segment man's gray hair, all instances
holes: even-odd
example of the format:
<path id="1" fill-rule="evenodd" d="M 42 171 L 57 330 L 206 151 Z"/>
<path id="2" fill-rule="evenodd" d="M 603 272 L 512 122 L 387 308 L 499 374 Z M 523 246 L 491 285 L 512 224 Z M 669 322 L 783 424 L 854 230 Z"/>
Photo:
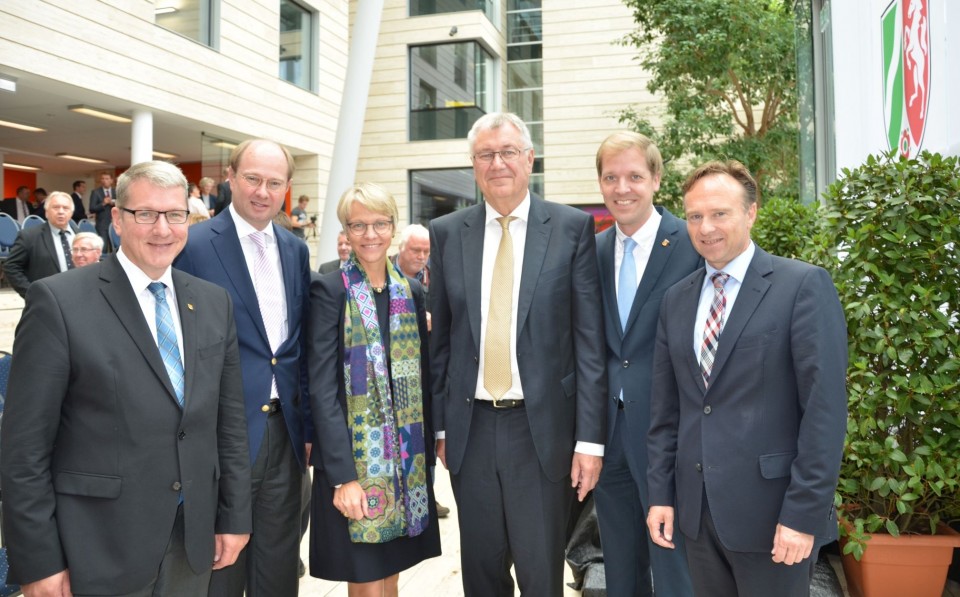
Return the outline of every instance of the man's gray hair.
<path id="1" fill-rule="evenodd" d="M 70 204 L 73 208 L 74 204 L 72 196 L 64 192 L 60 191 L 54 191 L 47 195 L 42 204 L 45 210 L 50 200 L 58 196 L 63 196 Z"/>
<path id="2" fill-rule="evenodd" d="M 89 240 L 95 248 L 102 251 L 104 244 L 103 239 L 98 234 L 90 232 L 79 232 L 74 237 L 73 244 L 75 245 L 79 242 L 86 240 Z"/>
<path id="3" fill-rule="evenodd" d="M 136 181 L 143 180 L 160 189 L 181 188 L 183 192 L 184 207 L 187 207 L 188 183 L 181 170 L 175 165 L 162 161 L 146 161 L 134 165 L 118 177 L 116 188 L 116 202 L 118 207 L 123 207 L 127 203 L 129 186 Z"/>
<path id="4" fill-rule="evenodd" d="M 476 121 L 470 130 L 467 138 L 471 156 L 474 152 L 474 145 L 477 135 L 482 131 L 497 129 L 506 124 L 513 126 L 521 135 L 522 146 L 518 149 L 524 150 L 532 148 L 533 146 L 529 129 L 520 117 L 513 113 L 507 112 L 493 112 L 485 115 Z"/>
<path id="5" fill-rule="evenodd" d="M 425 238 L 429 240 L 429 232 L 427 228 L 419 224 L 410 224 L 401 232 L 399 242 L 399 249 L 403 250 L 409 239 L 415 236 Z"/>

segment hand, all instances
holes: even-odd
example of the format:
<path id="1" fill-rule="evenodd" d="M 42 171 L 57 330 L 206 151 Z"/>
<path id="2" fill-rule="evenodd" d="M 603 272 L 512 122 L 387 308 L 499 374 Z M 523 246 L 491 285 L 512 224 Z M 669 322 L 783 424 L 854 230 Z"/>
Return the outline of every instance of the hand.
<path id="1" fill-rule="evenodd" d="M 219 570 L 235 563 L 240 553 L 249 541 L 250 534 L 215 534 L 215 549 L 213 570 Z"/>
<path id="2" fill-rule="evenodd" d="M 311 459 L 312 447 L 312 443 L 305 443 L 305 460 L 307 468 L 312 465 L 310 463 Z"/>
<path id="3" fill-rule="evenodd" d="M 675 548 L 672 538 L 674 526 L 674 508 L 667 506 L 652 506 L 649 510 L 647 521 L 647 525 L 650 537 L 653 542 L 658 545 L 665 548 L 671 549 Z"/>
<path id="4" fill-rule="evenodd" d="M 575 452 L 573 458 L 571 472 L 571 483 L 572 487 L 577 488 L 577 496 L 579 501 L 582 502 L 597 483 L 602 466 L 602 457 Z"/>
<path id="5" fill-rule="evenodd" d="M 796 531 L 777 523 L 772 552 L 772 560 L 776 563 L 782 563 L 786 565 L 797 564 L 810 557 L 814 542 L 814 535 Z"/>
<path id="6" fill-rule="evenodd" d="M 72 593 L 70 583 L 68 570 L 64 570 L 55 574 L 40 580 L 30 583 L 22 585 L 21 588 L 24 597 L 72 597 Z"/>
<path id="7" fill-rule="evenodd" d="M 365 517 L 369 517 L 368 505 L 365 492 L 361 486 L 357 481 L 352 481 L 345 483 L 340 487 L 334 490 L 333 504 L 345 517 L 354 520 L 360 520 Z"/>
<path id="8" fill-rule="evenodd" d="M 436 453 L 437 457 L 441 462 L 445 468 L 449 468 L 447 466 L 445 450 L 445 439 L 436 439 Z"/>

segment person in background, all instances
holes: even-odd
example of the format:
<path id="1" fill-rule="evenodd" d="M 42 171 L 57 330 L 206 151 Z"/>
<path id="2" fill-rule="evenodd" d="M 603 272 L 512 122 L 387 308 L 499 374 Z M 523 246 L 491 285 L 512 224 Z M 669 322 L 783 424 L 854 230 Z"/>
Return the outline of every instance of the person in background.
<path id="1" fill-rule="evenodd" d="M 291 230 L 297 237 L 305 240 L 305 230 L 315 228 L 315 223 L 309 220 L 309 216 L 306 210 L 309 203 L 309 196 L 305 195 L 301 195 L 298 199 L 298 203 L 297 207 L 293 208 L 291 212 Z"/>
<path id="2" fill-rule="evenodd" d="M 202 177 L 198 183 L 200 191 L 200 198 L 207 212 L 210 217 L 214 216 L 216 212 L 217 196 L 212 194 L 216 183 L 211 177 Z"/>
<path id="3" fill-rule="evenodd" d="M 204 220 L 210 217 L 208 211 L 200 197 L 200 190 L 198 185 L 194 183 L 190 183 L 188 187 L 188 208 L 191 215 L 202 215 Z"/>
<path id="4" fill-rule="evenodd" d="M 83 267 L 100 261 L 102 255 L 103 243 L 102 239 L 94 233 L 88 232 L 80 232 L 75 235 L 72 246 L 72 259 L 75 268 Z"/>
<path id="5" fill-rule="evenodd" d="M 344 267 L 310 284 L 309 376 L 314 427 L 321 440 L 312 460 L 314 467 L 310 568 L 311 576 L 348 583 L 351 597 L 397 597 L 399 573 L 428 558 L 440 555 L 439 528 L 429 469 L 435 459 L 430 400 L 425 300 L 421 284 L 404 276 L 386 257 L 398 216 L 395 200 L 379 186 L 361 182 L 345 192 L 337 205 L 337 215 L 354 251 Z"/>
<path id="6" fill-rule="evenodd" d="M 42 225 L 21 229 L 4 264 L 4 273 L 11 285 L 21 297 L 26 297 L 28 289 L 35 281 L 73 268 L 71 248 L 77 225 L 72 222 L 73 201 L 66 193 L 55 191 L 45 200 L 46 220 Z"/>
<path id="7" fill-rule="evenodd" d="M 7 214 L 21 225 L 26 217 L 31 214 L 30 193 L 30 189 L 26 186 L 21 186 L 17 188 L 15 197 L 4 199 L 0 205 L 0 211 Z"/>
<path id="8" fill-rule="evenodd" d="M 232 193 L 230 185 L 229 167 L 223 169 L 223 180 L 217 187 L 217 198 L 214 215 L 217 215 L 227 208 L 231 202 Z"/>
<path id="9" fill-rule="evenodd" d="M 337 247 L 338 259 L 332 260 L 324 263 L 319 266 L 319 273 L 324 274 L 340 269 L 349 260 L 352 249 L 346 233 L 342 231 L 338 233 L 337 242 Z"/>
<path id="10" fill-rule="evenodd" d="M 104 249 L 107 253 L 113 250 L 109 232 L 112 221 L 112 210 L 115 198 L 115 192 L 113 188 L 113 175 L 107 171 L 100 174 L 100 186 L 90 192 L 89 203 L 90 212 L 96 216 L 96 231 L 104 241 Z"/>
<path id="11" fill-rule="evenodd" d="M 73 183 L 72 187 L 73 191 L 71 196 L 74 203 L 74 210 L 72 218 L 74 222 L 78 224 L 87 218 L 87 214 L 83 202 L 82 196 L 86 191 L 86 182 L 82 180 L 78 180 Z"/>
<path id="12" fill-rule="evenodd" d="M 47 191 L 43 187 L 39 187 L 33 191 L 31 205 L 31 215 L 37 215 L 37 216 L 45 219 L 45 202 L 48 195 Z"/>

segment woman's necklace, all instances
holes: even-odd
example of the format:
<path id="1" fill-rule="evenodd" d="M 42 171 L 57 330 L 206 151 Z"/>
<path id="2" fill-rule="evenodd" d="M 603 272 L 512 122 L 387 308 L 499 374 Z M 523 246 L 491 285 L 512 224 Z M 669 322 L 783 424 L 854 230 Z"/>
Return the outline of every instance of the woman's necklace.
<path id="1" fill-rule="evenodd" d="M 386 287 L 386 280 L 384 283 L 379 286 L 374 286 L 371 282 L 370 286 L 373 291 L 378 294 L 382 293 Z"/>

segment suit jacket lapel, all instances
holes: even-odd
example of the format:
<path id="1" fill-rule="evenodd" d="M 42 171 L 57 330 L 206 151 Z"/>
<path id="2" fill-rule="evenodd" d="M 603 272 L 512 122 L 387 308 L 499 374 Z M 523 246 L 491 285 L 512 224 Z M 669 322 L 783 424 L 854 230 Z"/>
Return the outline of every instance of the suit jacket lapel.
<path id="1" fill-rule="evenodd" d="M 679 221 L 661 208 L 657 208 L 663 216 L 654 241 L 646 267 L 643 272 L 633 301 L 626 328 L 628 330 L 634 323 L 641 309 L 655 287 L 676 245 L 676 240 L 679 230 Z"/>
<path id="2" fill-rule="evenodd" d="M 274 226 L 274 233 L 278 248 L 281 264 L 281 276 L 284 287 L 286 305 L 288 314 L 288 321 L 294 321 L 294 317 L 290 316 L 294 307 L 294 301 L 295 291 L 298 285 L 297 276 L 297 249 L 290 243 L 297 242 L 301 242 L 299 239 L 291 238 L 286 235 L 280 235 L 278 227 Z M 288 334 L 287 342 L 295 338 L 292 334 Z"/>
<path id="3" fill-rule="evenodd" d="M 269 341 L 262 318 L 253 282 L 248 269 L 235 225 L 229 211 L 225 211 L 211 220 L 211 229 L 217 234 L 210 240 L 214 250 L 223 265 L 224 271 L 229 278 L 242 305 L 234 308 L 244 308 L 249 314 L 264 342 L 269 346 Z"/>
<path id="4" fill-rule="evenodd" d="M 181 358 L 184 370 L 184 384 L 185 396 L 190 396 L 193 383 L 196 376 L 196 365 L 198 361 L 198 346 L 196 313 L 195 309 L 196 299 L 188 278 L 175 268 L 172 273 L 175 292 L 177 297 L 178 311 L 183 339 L 183 345 L 181 349 Z M 184 410 L 190 408 L 192 401 L 185 400 Z"/>
<path id="5" fill-rule="evenodd" d="M 711 374 L 711 379 L 717 378 L 731 353 L 746 324 L 751 318 L 769 287 L 770 283 L 765 276 L 772 272 L 772 261 L 767 253 L 757 247 L 756 252 L 749 266 L 732 310 L 729 314 L 718 341 L 717 352 Z"/>
<path id="6" fill-rule="evenodd" d="M 59 258 L 57 252 L 61 250 L 60 247 L 55 246 L 52 236 L 52 228 L 49 223 L 44 223 L 41 227 L 41 243 L 42 245 L 48 253 L 53 262 L 57 264 L 57 268 L 59 271 Z"/>
<path id="7" fill-rule="evenodd" d="M 518 339 L 523 329 L 532 304 L 533 295 L 535 290 L 546 254 L 551 232 L 549 224 L 549 215 L 543 207 L 543 200 L 532 196 L 531 200 L 522 268 L 521 283 L 519 291 L 517 318 L 517 333 Z"/>
<path id="8" fill-rule="evenodd" d="M 149 329 L 139 302 L 127 277 L 114 254 L 101 264 L 100 278 L 102 282 L 101 292 L 120 322 L 132 339 L 147 363 L 167 390 L 169 396 L 176 404 L 176 396 L 155 340 Z M 178 294 L 178 304 L 180 299 Z"/>
<path id="9" fill-rule="evenodd" d="M 693 348 L 694 334 L 694 328 L 696 324 L 697 310 L 702 286 L 706 272 L 705 268 L 700 268 L 693 277 L 686 282 L 686 287 L 679 297 L 677 312 L 680 318 L 680 338 L 691 349 L 684 351 L 688 356 L 687 362 L 690 375 L 701 392 L 705 392 L 705 389 L 699 363 L 698 347 Z"/>
<path id="10" fill-rule="evenodd" d="M 469 322 L 476 350 L 479 352 L 481 334 L 480 330 L 481 322 L 481 288 L 483 247 L 485 228 L 485 205 L 482 203 L 473 208 L 474 212 L 464 219 L 464 227 L 461 237 L 461 247 L 463 263 L 462 269 Z"/>
<path id="11" fill-rule="evenodd" d="M 614 315 L 605 319 L 609 324 L 616 323 L 616 325 L 606 325 L 606 336 L 609 343 L 618 345 L 623 337 L 623 328 L 620 322 L 615 280 L 615 256 L 616 234 L 615 229 L 612 227 L 598 235 L 597 242 L 598 263 L 603 299 L 605 303 L 606 312 Z"/>

